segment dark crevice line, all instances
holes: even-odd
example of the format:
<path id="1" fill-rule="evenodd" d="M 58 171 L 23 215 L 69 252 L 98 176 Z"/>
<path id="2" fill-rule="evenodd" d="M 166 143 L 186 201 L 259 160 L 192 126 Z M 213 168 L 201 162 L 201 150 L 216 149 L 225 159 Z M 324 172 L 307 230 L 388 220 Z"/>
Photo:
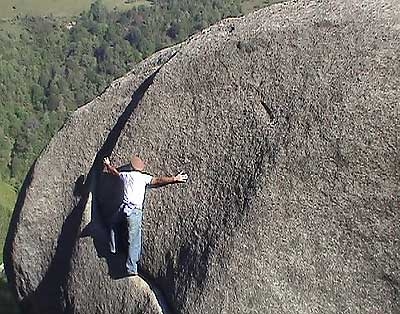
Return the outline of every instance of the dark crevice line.
<path id="1" fill-rule="evenodd" d="M 176 51 L 168 60 L 153 73 L 143 81 L 134 93 L 130 102 L 113 127 L 104 143 L 98 152 L 85 181 L 80 188 L 81 194 L 80 201 L 72 210 L 63 223 L 60 234 L 58 238 L 56 251 L 50 263 L 46 273 L 41 281 L 35 291 L 25 296 L 17 292 L 17 279 L 18 275 L 11 257 L 18 224 L 26 195 L 28 189 L 32 180 L 35 163 L 31 168 L 26 178 L 14 211 L 10 228 L 7 238 L 5 250 L 6 264 L 6 272 L 8 279 L 12 284 L 14 288 L 14 293 L 21 301 L 20 303 L 22 310 L 28 313 L 41 313 L 45 314 L 60 313 L 74 313 L 73 306 L 68 302 L 67 287 L 68 275 L 71 269 L 71 262 L 79 236 L 82 218 L 94 181 L 102 169 L 102 161 L 104 157 L 110 155 L 114 148 L 122 131 L 133 112 L 136 109 L 144 95 L 153 82 L 155 77 L 163 66 L 171 60 L 177 53 Z"/>
<path id="2" fill-rule="evenodd" d="M 264 108 L 269 116 L 271 122 L 272 124 L 275 120 L 275 116 L 273 112 L 265 102 L 266 101 L 261 101 L 261 103 Z"/>
<path id="3" fill-rule="evenodd" d="M 19 224 L 21 211 L 24 205 L 25 200 L 28 189 L 32 181 L 33 177 L 36 160 L 35 160 L 29 170 L 25 178 L 22 186 L 17 198 L 16 204 L 13 211 L 9 226 L 3 251 L 4 261 L 4 269 L 9 283 L 11 287 L 14 287 L 13 291 L 14 295 L 17 300 L 22 298 L 22 294 L 16 290 L 17 284 L 17 273 L 21 273 L 15 270 L 15 266 L 12 260 L 12 256 L 14 251 L 14 243 L 17 231 L 17 227 Z"/>
<path id="4" fill-rule="evenodd" d="M 85 185 L 87 188 L 87 196 L 91 191 L 94 195 L 92 199 L 96 199 L 95 194 L 95 182 L 103 167 L 103 158 L 111 154 L 121 134 L 121 133 L 133 112 L 138 106 L 147 91 L 152 84 L 156 76 L 163 66 L 161 66 L 144 81 L 134 93 L 131 101 L 126 108 L 117 121 L 117 122 L 111 131 L 102 147 L 98 152 L 94 161 L 91 169 L 89 172 Z M 161 294 L 157 293 L 151 288 L 155 286 L 149 279 L 148 281 L 151 289 L 155 295 L 157 300 L 160 300 L 156 296 Z M 163 310 L 163 313 L 167 314 L 172 313 L 167 309 L 165 309 L 165 304 L 158 303 Z M 166 62 L 166 63 L 177 54 L 175 52 Z"/>
<path id="5" fill-rule="evenodd" d="M 73 209 L 66 219 L 62 227 L 58 240 L 58 246 L 48 269 L 44 277 L 34 292 L 23 299 L 21 303 L 23 310 L 33 313 L 74 313 L 73 307 L 69 302 L 63 303 L 69 299 L 67 285 L 68 275 L 71 269 L 71 262 L 79 235 L 83 213 L 84 213 L 94 180 L 102 169 L 102 161 L 104 157 L 110 154 L 115 146 L 122 131 L 129 118 L 152 83 L 156 74 L 158 73 L 159 69 L 144 81 L 134 93 L 131 101 L 114 126 L 100 150 L 98 152 L 81 190 L 83 193 L 78 204 Z"/>
<path id="6" fill-rule="evenodd" d="M 103 146 L 99 151 L 96 157 L 91 170 L 95 167 L 97 168 L 96 175 L 92 176 L 90 172 L 89 173 L 87 182 L 84 184 L 93 189 L 97 176 L 102 168 L 103 162 L 103 158 L 111 154 L 117 142 L 122 131 L 134 110 L 136 109 L 146 92 L 152 84 L 156 76 L 165 64 L 167 64 L 171 59 L 175 57 L 178 52 L 177 51 L 161 66 L 142 83 L 133 95 L 130 103 L 126 108 L 109 134 Z M 150 277 L 140 272 L 140 277 L 147 283 L 154 294 L 157 301 L 164 314 L 168 314 L 172 313 L 166 299 L 161 291 Z M 95 194 L 95 188 L 91 191 Z M 88 179 L 92 178 L 94 182 Z M 93 199 L 95 199 L 94 195 Z"/>
<path id="7" fill-rule="evenodd" d="M 96 199 L 95 194 L 95 182 L 97 177 L 102 169 L 103 162 L 103 158 L 111 154 L 126 124 L 133 112 L 138 106 L 140 102 L 149 88 L 153 83 L 155 77 L 163 67 L 166 64 L 177 55 L 178 51 L 176 51 L 167 59 L 165 63 L 161 66 L 142 83 L 132 96 L 132 100 L 126 108 L 109 134 L 104 144 L 97 154 L 91 170 L 89 173 L 87 181 L 85 185 L 90 188 L 94 195 L 93 199 Z M 168 314 L 172 313 L 169 305 L 161 290 L 157 286 L 150 276 L 146 275 L 141 272 L 140 277 L 148 284 L 164 314 Z M 91 173 L 94 168 L 95 176 Z"/>

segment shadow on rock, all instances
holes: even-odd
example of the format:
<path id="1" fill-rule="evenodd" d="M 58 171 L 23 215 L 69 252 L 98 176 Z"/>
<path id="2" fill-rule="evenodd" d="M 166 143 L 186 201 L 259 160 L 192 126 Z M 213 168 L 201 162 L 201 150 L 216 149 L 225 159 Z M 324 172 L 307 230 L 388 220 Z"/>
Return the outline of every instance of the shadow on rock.
<path id="1" fill-rule="evenodd" d="M 119 214 L 118 210 L 123 198 L 123 184 L 119 177 L 104 172 L 99 174 L 97 179 L 91 206 L 91 220 L 81 233 L 81 237 L 92 237 L 98 257 L 105 258 L 107 262 L 109 273 L 112 278 L 117 279 L 126 277 L 126 271 L 125 266 L 127 250 L 127 228 L 126 221 L 120 216 L 117 231 L 117 253 L 113 255 L 110 251 L 110 227 L 113 219 Z M 131 169 L 126 165 L 118 169 L 128 171 Z"/>
<path id="2" fill-rule="evenodd" d="M 87 196 L 83 196 L 65 220 L 58 240 L 58 245 L 55 254 L 47 271 L 43 279 L 35 291 L 22 300 L 21 305 L 23 312 L 36 313 L 56 313 L 69 312 L 68 308 L 68 304 L 60 302 L 61 299 L 66 299 L 64 288 L 66 285 L 67 276 L 70 270 L 70 262 L 75 245 L 76 236 L 79 232 L 80 224 L 85 207 L 88 199 Z"/>

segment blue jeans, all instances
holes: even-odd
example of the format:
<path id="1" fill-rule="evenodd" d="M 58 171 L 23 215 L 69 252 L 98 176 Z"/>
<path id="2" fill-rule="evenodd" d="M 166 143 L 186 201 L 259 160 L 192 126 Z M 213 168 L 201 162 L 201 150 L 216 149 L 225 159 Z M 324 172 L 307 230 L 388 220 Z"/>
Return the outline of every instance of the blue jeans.
<path id="1" fill-rule="evenodd" d="M 124 203 L 112 219 L 110 230 L 110 249 L 112 253 L 116 253 L 117 249 L 117 243 L 116 239 L 118 235 L 117 232 L 118 232 L 117 228 L 122 219 L 126 219 L 127 223 L 128 233 L 128 254 L 126 262 L 126 269 L 129 274 L 137 274 L 137 263 L 139 260 L 141 252 L 141 234 L 142 214 L 142 210 L 135 208 L 130 208 L 128 216 L 124 211 Z"/>
<path id="2" fill-rule="evenodd" d="M 134 209 L 130 215 L 126 217 L 127 221 L 128 231 L 128 255 L 126 263 L 126 268 L 128 273 L 132 274 L 137 273 L 137 263 L 139 260 L 141 252 L 141 236 L 142 230 L 141 226 L 142 222 L 142 217 L 143 215 L 141 209 Z"/>
<path id="3" fill-rule="evenodd" d="M 120 209 L 112 216 L 110 224 L 110 250 L 113 254 L 117 253 L 118 239 L 120 239 L 119 231 L 119 227 L 121 223 L 124 219 L 125 218 L 125 214 Z"/>

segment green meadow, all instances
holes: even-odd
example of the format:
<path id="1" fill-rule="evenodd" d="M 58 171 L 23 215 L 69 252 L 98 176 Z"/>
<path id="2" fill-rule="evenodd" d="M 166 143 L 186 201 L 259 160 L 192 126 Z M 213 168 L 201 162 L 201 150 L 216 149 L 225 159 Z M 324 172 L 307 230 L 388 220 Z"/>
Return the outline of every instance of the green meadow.
<path id="1" fill-rule="evenodd" d="M 243 0 L 245 1 L 241 1 L 242 12 L 245 14 L 246 14 L 273 4 L 285 1 L 286 0 Z"/>
<path id="2" fill-rule="evenodd" d="M 0 240 L 1 248 L 4 242 L 8 228 L 9 223 L 12 213 L 16 199 L 16 192 L 14 188 L 6 183 L 0 181 Z M 1 249 L 0 253 L 0 265 L 3 257 L 3 252 Z"/>
<path id="3" fill-rule="evenodd" d="M 0 19 L 11 19 L 18 16 L 23 16 L 27 15 L 32 16 L 50 16 L 48 15 L 70 17 L 78 15 L 82 12 L 89 9 L 90 5 L 95 1 L 91 0 L 18 0 L 2 0 L 0 3 Z M 102 2 L 108 9 L 122 11 L 130 9 L 136 6 L 145 5 L 150 5 L 151 1 L 141 0 L 103 0 Z"/>

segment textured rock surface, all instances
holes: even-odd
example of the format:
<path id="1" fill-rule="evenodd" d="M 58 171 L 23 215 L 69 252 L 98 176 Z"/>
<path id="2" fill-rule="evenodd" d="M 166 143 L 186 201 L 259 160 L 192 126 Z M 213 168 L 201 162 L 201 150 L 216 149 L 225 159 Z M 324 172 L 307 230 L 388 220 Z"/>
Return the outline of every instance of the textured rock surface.
<path id="1" fill-rule="evenodd" d="M 100 159 L 110 153 L 114 164 L 123 164 L 133 152 L 147 160 L 148 171 L 154 174 L 171 174 L 182 169 L 191 174 L 187 185 L 172 186 L 149 191 L 146 201 L 142 270 L 162 292 L 172 313 L 400 313 L 400 228 L 399 199 L 398 108 L 400 93 L 400 3 L 394 1 L 362 1 L 302 2 L 277 5 L 242 18 L 226 20 L 193 37 L 182 45 L 157 54 L 117 81 L 96 100 L 76 112 L 43 153 L 31 170 L 15 211 L 5 250 L 7 274 L 28 313 L 156 313 L 160 311 L 150 289 L 138 279 L 117 279 L 109 274 L 114 266 L 105 246 L 106 234 L 101 222 L 107 220 L 106 204 L 118 186 L 105 176 L 95 177 Z M 81 173 L 88 177 L 81 188 L 73 188 L 79 185 Z M 89 190 L 96 195 L 92 203 Z"/>

